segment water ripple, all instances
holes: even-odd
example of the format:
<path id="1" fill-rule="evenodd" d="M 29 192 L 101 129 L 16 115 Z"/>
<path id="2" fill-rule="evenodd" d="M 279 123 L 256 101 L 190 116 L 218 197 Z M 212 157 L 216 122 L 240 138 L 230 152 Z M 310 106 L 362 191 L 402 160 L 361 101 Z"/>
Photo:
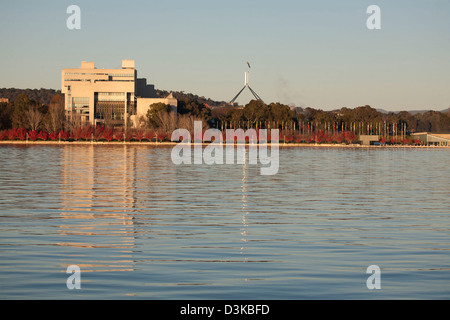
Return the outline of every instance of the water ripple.
<path id="1" fill-rule="evenodd" d="M 259 165 L 172 165 L 169 148 L 142 146 L 65 145 L 61 146 L 0 146 L 0 250 L 1 298 L 78 298 L 76 294 L 65 287 L 67 265 L 77 264 L 83 272 L 81 297 L 88 298 L 227 299 L 382 298 L 450 298 L 450 259 L 449 170 L 450 151 L 437 149 L 373 150 L 296 148 L 280 149 L 280 169 L 276 176 L 260 176 Z M 366 269 L 371 264 L 379 264 L 383 273 L 383 291 L 376 295 L 365 287 Z"/>

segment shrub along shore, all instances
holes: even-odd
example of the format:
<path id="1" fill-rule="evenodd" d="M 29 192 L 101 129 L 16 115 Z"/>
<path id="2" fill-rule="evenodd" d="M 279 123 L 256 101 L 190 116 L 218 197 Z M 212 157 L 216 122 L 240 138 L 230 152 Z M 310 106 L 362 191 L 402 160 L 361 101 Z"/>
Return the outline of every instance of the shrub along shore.
<path id="1" fill-rule="evenodd" d="M 0 144 L 112 144 L 131 144 L 164 145 L 173 145 L 179 142 L 171 141 L 171 132 L 157 131 L 146 129 L 133 129 L 125 130 L 122 128 L 107 128 L 104 126 L 87 126 L 70 131 L 62 131 L 49 133 L 45 131 L 31 130 L 27 130 L 23 128 L 11 129 L 0 131 Z M 279 145 L 283 147 L 309 146 L 330 147 L 373 147 L 377 148 L 384 147 L 425 147 L 420 140 L 415 140 L 410 137 L 404 136 L 400 139 L 394 136 L 388 137 L 381 137 L 378 146 L 369 146 L 361 145 L 357 136 L 352 131 L 328 131 L 321 130 L 304 133 L 293 130 L 282 130 L 279 134 Z M 270 143 L 270 135 L 263 141 L 255 141 L 261 144 Z M 228 143 L 226 135 L 223 131 L 223 143 Z M 212 141 L 201 141 L 207 146 Z M 192 134 L 191 142 L 200 142 L 193 139 L 194 135 Z M 242 143 L 245 141 L 239 141 L 235 140 L 234 143 Z M 260 132 L 256 129 L 258 139 Z M 249 144 L 248 137 L 245 143 Z"/>
<path id="2" fill-rule="evenodd" d="M 52 145 L 56 146 L 71 145 L 101 145 L 110 146 L 129 145 L 136 146 L 143 145 L 159 147 L 171 147 L 179 143 L 167 141 L 161 142 L 152 142 L 144 141 L 140 142 L 134 141 L 125 141 L 121 142 L 115 141 L 110 142 L 100 141 L 47 141 L 19 141 L 0 141 L 0 145 L 36 145 L 34 146 L 43 145 Z M 374 145 L 348 144 L 336 144 L 322 143 L 318 144 L 312 143 L 286 143 L 280 142 L 278 147 L 283 148 L 308 147 L 311 148 L 354 148 L 368 149 L 373 148 L 373 149 L 392 148 L 396 149 L 407 148 L 430 148 L 434 149 L 439 148 L 446 148 L 450 149 L 450 146 L 436 146 L 414 145 L 380 145 L 382 146 Z M 201 145 L 207 146 L 215 143 L 204 143 Z M 250 144 L 246 143 L 247 147 Z"/>

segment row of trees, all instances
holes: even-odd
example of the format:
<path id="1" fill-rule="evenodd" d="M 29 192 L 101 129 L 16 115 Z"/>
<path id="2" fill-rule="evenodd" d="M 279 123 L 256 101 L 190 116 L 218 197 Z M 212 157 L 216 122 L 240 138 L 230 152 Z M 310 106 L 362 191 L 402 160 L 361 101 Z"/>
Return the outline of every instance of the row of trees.
<path id="1" fill-rule="evenodd" d="M 6 103 L 0 103 L 0 129 L 19 128 L 29 129 L 34 131 L 39 130 L 45 130 L 49 132 L 55 132 L 61 130 L 66 126 L 67 127 L 71 125 L 65 120 L 64 101 L 63 97 L 59 93 L 53 96 L 48 105 L 40 103 L 39 101 L 34 100 L 30 100 L 26 94 L 20 94 L 14 102 Z"/>
<path id="2" fill-rule="evenodd" d="M 374 134 L 377 127 L 381 132 L 381 127 L 394 132 L 404 130 L 409 133 L 414 132 L 426 132 L 443 133 L 450 132 L 450 108 L 447 112 L 429 111 L 415 114 L 405 111 L 397 113 L 392 112 L 386 113 L 381 112 L 369 106 L 361 106 L 354 109 L 344 108 L 331 111 L 327 111 L 311 108 L 294 108 L 278 103 L 272 103 L 268 105 L 254 99 L 243 108 L 228 108 L 224 107 L 213 110 L 212 117 L 220 124 L 233 127 L 240 126 L 248 127 L 275 126 L 281 129 L 287 127 L 298 130 L 304 127 L 304 124 L 326 130 L 333 128 L 340 131 L 349 130 L 359 134 Z"/>
<path id="3" fill-rule="evenodd" d="M 106 142 L 117 141 L 160 142 L 167 141 L 171 141 L 171 133 L 161 129 L 155 131 L 152 129 L 132 129 L 126 130 L 123 128 L 108 128 L 102 125 L 96 126 L 83 126 L 70 131 L 61 130 L 56 132 L 49 132 L 42 130 L 27 130 L 23 128 L 14 128 L 0 131 L 0 141 L 6 140 L 13 141 L 15 140 L 26 141 L 108 141 Z M 293 132 L 289 130 L 284 130 L 280 132 L 278 141 L 285 144 L 294 143 L 307 143 L 318 144 L 325 143 L 330 144 L 337 143 L 341 144 L 344 143 L 349 144 L 358 142 L 358 136 L 350 131 L 345 131 L 330 133 L 320 130 L 315 131 L 308 133 Z M 397 137 L 391 136 L 380 138 L 380 142 L 387 144 L 419 145 L 423 142 L 407 137 Z M 268 135 L 264 137 L 264 142 L 271 142 L 271 136 L 269 130 Z M 226 131 L 222 132 L 224 142 L 229 142 Z M 191 133 L 192 142 L 195 142 L 198 137 L 194 136 L 193 127 Z M 260 142 L 259 129 L 255 130 L 257 142 Z M 248 137 L 246 137 L 246 142 L 250 142 Z M 245 142 L 234 140 L 241 143 Z M 207 129 L 204 126 L 203 130 Z"/>
<path id="4" fill-rule="evenodd" d="M 48 89 L 43 88 L 39 89 L 28 89 L 6 88 L 0 88 L 0 97 L 9 99 L 9 101 L 15 101 L 21 94 L 25 94 L 30 100 L 37 101 L 45 105 L 48 105 L 53 97 L 57 94 L 61 94 L 60 90 Z"/>
<path id="5" fill-rule="evenodd" d="M 55 132 L 49 132 L 42 130 L 27 130 L 23 128 L 14 128 L 0 131 L 0 141 L 4 140 L 8 140 L 12 141 L 16 140 L 25 141 L 109 141 L 165 141 L 170 139 L 170 135 L 166 132 L 162 130 L 155 131 L 151 130 L 136 129 L 124 130 L 124 128 L 108 128 L 103 125 L 93 126 L 90 125 L 77 128 L 70 131 L 62 130 Z"/>
<path id="6" fill-rule="evenodd" d="M 405 141 L 411 132 L 425 131 L 430 132 L 450 132 L 450 112 L 441 112 L 431 111 L 413 114 L 405 111 L 397 113 L 384 113 L 368 106 L 362 106 L 354 109 L 344 108 L 332 111 L 326 111 L 310 108 L 295 108 L 279 103 L 264 104 L 260 101 L 252 100 L 245 107 L 227 106 L 221 106 L 212 108 L 201 100 L 188 96 L 180 96 L 178 102 L 178 108 L 176 113 L 170 106 L 160 103 L 154 104 L 145 117 L 139 120 L 138 132 L 155 132 L 155 137 L 158 133 L 169 136 L 175 128 L 184 128 L 193 132 L 194 120 L 202 120 L 204 128 L 213 127 L 223 130 L 230 128 L 258 129 L 263 128 L 269 129 L 278 128 L 288 137 L 292 137 L 291 142 L 296 140 L 320 142 L 329 141 L 339 142 L 344 141 L 350 142 L 355 139 L 341 139 L 339 135 L 348 132 L 356 136 L 363 134 L 376 134 L 382 136 L 387 142 L 394 141 Z M 78 131 L 85 127 L 76 117 L 66 120 L 64 108 L 64 97 L 57 92 L 50 100 L 49 104 L 44 104 L 39 101 L 32 100 L 25 94 L 20 94 L 14 101 L 7 103 L 0 103 L 0 128 L 3 132 L 3 139 L 14 134 L 5 132 L 10 129 L 22 129 L 28 132 L 33 132 L 30 137 L 36 137 L 35 132 L 43 132 L 41 138 L 47 134 L 47 138 L 61 132 L 65 133 L 75 139 Z M 134 135 L 136 130 L 126 129 L 125 136 L 130 131 Z M 106 124 L 105 129 L 119 131 Z"/>
<path id="7" fill-rule="evenodd" d="M 403 138 L 413 132 L 418 132 L 422 131 L 438 133 L 450 132 L 450 111 L 446 113 L 434 111 L 413 114 L 406 111 L 385 113 L 379 111 L 369 106 L 362 106 L 354 109 L 344 108 L 332 111 L 326 111 L 309 108 L 292 108 L 287 105 L 277 103 L 265 104 L 260 101 L 252 100 L 244 108 L 228 107 L 219 107 L 211 109 L 195 100 L 180 100 L 178 110 L 178 116 L 187 115 L 206 122 L 211 126 L 223 130 L 229 128 L 268 128 L 276 128 L 304 134 L 321 130 L 329 134 L 337 132 L 350 131 L 357 135 L 366 134 L 373 134 L 385 136 L 399 136 Z M 175 121 L 169 121 L 171 108 L 162 104 L 156 104 L 149 112 L 147 116 L 149 120 L 147 124 L 151 127 L 175 128 Z"/>

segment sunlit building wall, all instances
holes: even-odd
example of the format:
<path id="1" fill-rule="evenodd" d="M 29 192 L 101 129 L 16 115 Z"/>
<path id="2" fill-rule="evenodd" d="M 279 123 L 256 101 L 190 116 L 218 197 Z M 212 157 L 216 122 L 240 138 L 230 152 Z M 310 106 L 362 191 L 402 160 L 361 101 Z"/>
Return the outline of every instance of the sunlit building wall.
<path id="1" fill-rule="evenodd" d="M 160 102 L 171 105 L 176 111 L 177 101 L 171 93 L 167 98 L 157 97 L 153 86 L 146 83 L 146 79 L 137 79 L 137 73 L 134 60 L 123 60 L 121 69 L 97 69 L 94 62 L 83 61 L 80 68 L 67 68 L 62 70 L 61 77 L 61 91 L 65 96 L 65 109 L 68 120 L 82 124 L 95 124 L 108 123 L 115 126 L 132 126 L 136 124 L 137 115 L 145 116 L 148 110 L 152 104 Z"/>

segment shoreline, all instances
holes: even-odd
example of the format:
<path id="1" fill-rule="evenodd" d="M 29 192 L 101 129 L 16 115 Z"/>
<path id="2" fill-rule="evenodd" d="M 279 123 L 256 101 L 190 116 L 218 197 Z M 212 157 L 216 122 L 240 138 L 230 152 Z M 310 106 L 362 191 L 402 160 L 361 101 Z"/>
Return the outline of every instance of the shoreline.
<path id="1" fill-rule="evenodd" d="M 12 141 L 6 140 L 8 141 L 0 141 L 0 145 L 62 145 L 111 145 L 116 146 L 120 145 L 149 146 L 167 147 L 182 144 L 184 144 L 179 142 L 171 142 L 167 141 L 163 142 L 152 142 L 144 141 L 146 142 L 134 141 L 110 141 L 112 142 L 104 141 L 30 141 L 16 140 Z M 450 149 L 450 146 L 427 146 L 419 145 L 421 146 L 407 145 L 387 145 L 381 146 L 353 144 L 329 144 L 325 143 L 321 144 L 299 143 L 278 143 L 279 148 L 309 147 L 318 148 L 350 148 L 373 149 L 394 148 L 392 149 L 411 148 L 443 149 Z M 201 146 L 216 145 L 220 144 L 208 143 L 203 142 Z M 255 146 L 269 146 L 272 144 L 255 144 Z M 250 146 L 247 142 L 244 146 Z M 228 144 L 224 143 L 221 145 L 225 146 Z M 241 145 L 243 144 L 235 144 L 235 146 Z M 195 143 L 191 143 L 193 146 Z"/>

